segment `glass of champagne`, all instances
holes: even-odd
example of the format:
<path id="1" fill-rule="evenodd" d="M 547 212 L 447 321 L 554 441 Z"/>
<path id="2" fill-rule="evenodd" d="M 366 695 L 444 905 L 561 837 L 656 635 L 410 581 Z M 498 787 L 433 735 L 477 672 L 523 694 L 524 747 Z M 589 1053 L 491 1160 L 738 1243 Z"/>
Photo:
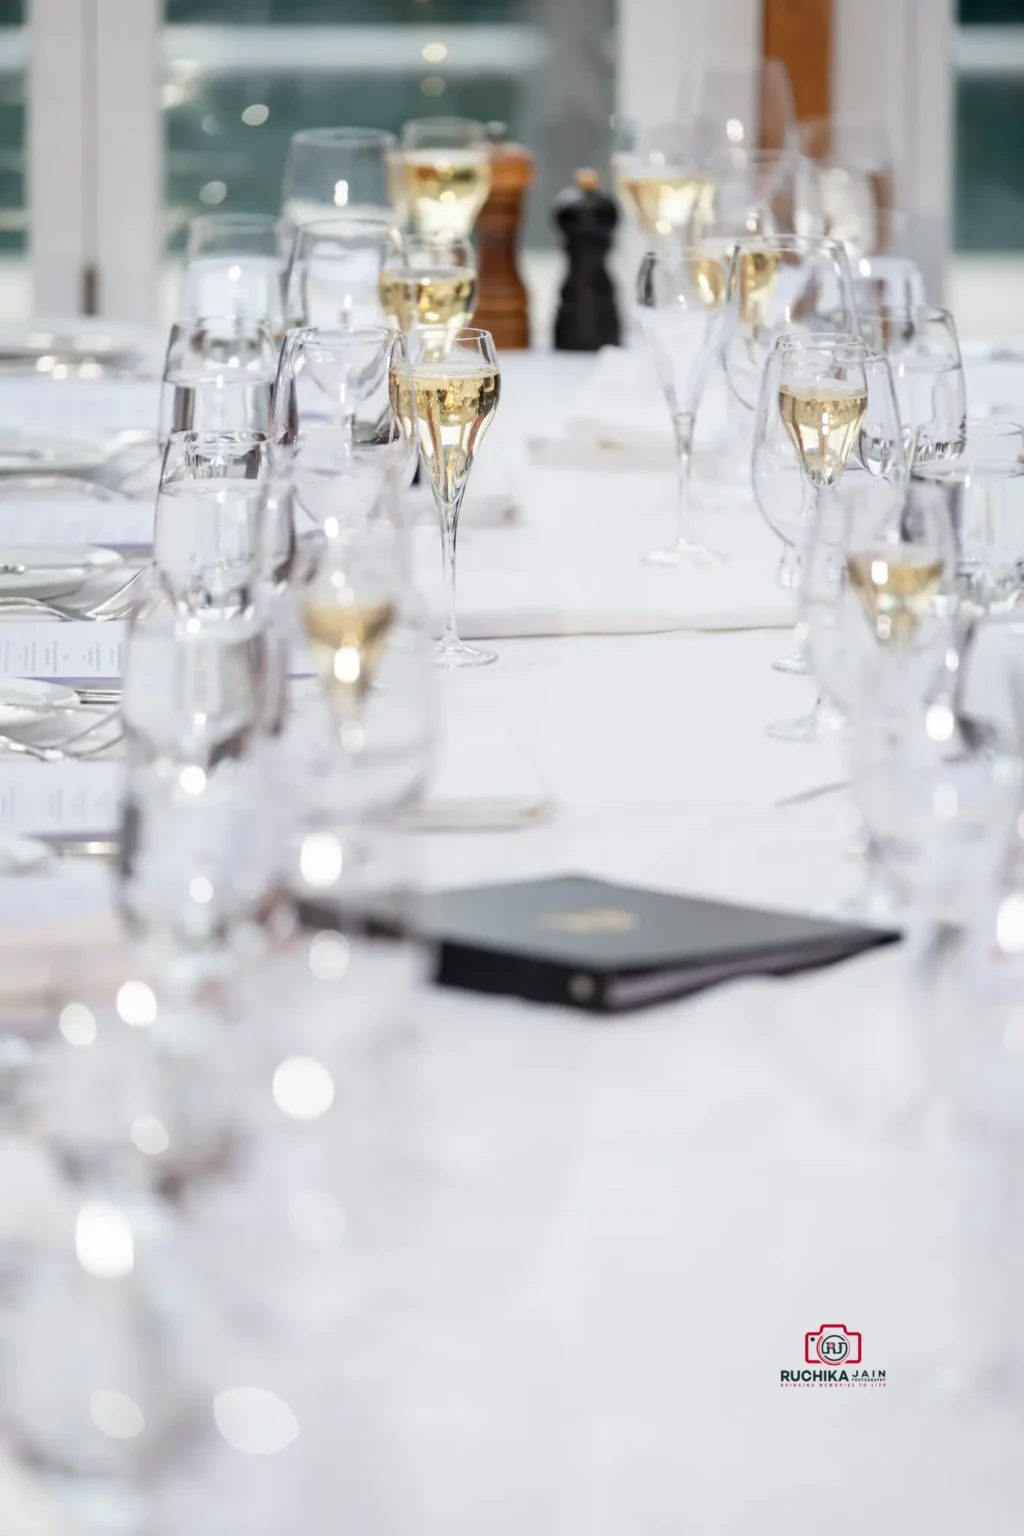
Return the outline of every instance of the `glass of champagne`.
<path id="1" fill-rule="evenodd" d="M 682 235 L 713 196 L 713 181 L 699 166 L 691 125 L 685 121 L 646 124 L 631 118 L 617 121 L 612 159 L 612 168 L 619 202 L 632 218 L 645 239 L 653 243 Z"/>
<path id="2" fill-rule="evenodd" d="M 837 241 L 815 236 L 780 234 L 763 237 L 738 237 L 730 265 L 723 339 L 725 374 L 731 390 L 749 412 L 756 409 L 767 359 L 780 336 L 793 333 L 856 332 L 856 314 L 852 276 L 844 248 Z"/>
<path id="3" fill-rule="evenodd" d="M 653 352 L 661 385 L 672 417 L 677 457 L 677 498 L 674 540 L 667 546 L 646 554 L 648 562 L 675 567 L 688 567 L 715 564 L 724 558 L 696 537 L 692 523 L 691 479 L 693 438 L 696 415 L 711 368 L 717 360 L 726 290 L 725 254 L 715 254 L 710 244 L 647 253 L 638 274 L 637 302 L 641 328 Z"/>
<path id="4" fill-rule="evenodd" d="M 491 145 L 484 124 L 470 119 L 438 117 L 406 121 L 401 136 L 402 210 L 420 237 L 438 244 L 468 239 L 491 188 Z"/>
<path id="5" fill-rule="evenodd" d="M 403 246 L 401 237 L 392 215 L 368 213 L 345 213 L 308 221 L 295 232 L 285 279 L 285 308 L 289 326 L 318 326 L 330 328 L 355 325 L 380 325 L 384 318 L 381 303 L 381 273 L 388 253 Z"/>
<path id="6" fill-rule="evenodd" d="M 815 500 L 812 528 L 801 587 L 801 628 L 807 639 L 809 666 L 822 690 L 810 716 L 769 727 L 769 734 L 784 740 L 809 741 L 843 724 L 843 715 L 827 693 L 834 673 L 833 657 L 834 629 L 821 616 L 832 611 L 845 578 L 845 543 L 848 506 L 837 493 L 852 456 L 860 492 L 867 497 L 878 525 L 900 514 L 906 502 L 907 469 L 894 390 L 887 359 L 857 339 L 836 336 L 803 342 L 796 337 L 780 346 L 778 413 Z"/>
<path id="7" fill-rule="evenodd" d="M 454 240 L 440 248 L 433 242 L 411 237 L 404 240 L 404 247 L 393 250 L 385 259 L 380 279 L 380 299 L 387 323 L 393 331 L 410 331 L 423 327 L 456 331 L 470 325 L 475 307 L 477 290 L 476 257 L 468 242 Z"/>
<path id="8" fill-rule="evenodd" d="M 436 663 L 449 667 L 480 666 L 497 660 L 493 652 L 466 644 L 458 637 L 456 601 L 456 546 L 459 514 L 476 450 L 491 423 L 500 397 L 500 369 L 491 333 L 468 328 L 455 332 L 425 329 L 396 335 L 392 346 L 390 370 L 391 405 L 407 439 L 415 434 L 430 482 L 441 525 L 444 595 L 441 636 L 435 650 Z"/>
<path id="9" fill-rule="evenodd" d="M 393 134 L 377 129 L 349 127 L 331 127 L 302 130 L 292 135 L 284 172 L 282 195 L 282 216 L 293 230 L 310 221 L 332 214 L 368 213 L 393 217 L 392 176 L 391 166 L 397 142 Z"/>
<path id="10" fill-rule="evenodd" d="M 165 448 L 171 434 L 180 431 L 269 433 L 272 398 L 279 347 L 269 326 L 260 320 L 230 314 L 177 321 L 172 327 L 164 367 L 161 394 L 159 433 L 161 448 Z"/>

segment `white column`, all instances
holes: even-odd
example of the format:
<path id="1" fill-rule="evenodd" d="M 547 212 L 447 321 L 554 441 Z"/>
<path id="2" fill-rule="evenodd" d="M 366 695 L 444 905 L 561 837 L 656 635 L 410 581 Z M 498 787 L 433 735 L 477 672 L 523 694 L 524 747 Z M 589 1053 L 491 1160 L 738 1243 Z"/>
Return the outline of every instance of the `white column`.
<path id="1" fill-rule="evenodd" d="M 31 0 L 28 25 L 29 49 L 27 72 L 27 177 L 28 243 L 33 279 L 33 306 L 35 313 L 55 316 L 79 313 L 84 299 L 84 273 L 92 253 L 93 164 L 91 63 L 96 0 Z"/>
<path id="2" fill-rule="evenodd" d="M 833 0 L 833 110 L 836 115 L 876 117 L 887 126 L 894 157 L 895 200 L 910 217 L 913 253 L 922 268 L 930 297 L 941 298 L 950 243 L 953 170 L 953 152 L 955 0 Z"/>
<path id="3" fill-rule="evenodd" d="M 620 0 L 618 60 L 618 111 L 650 121 L 669 120 L 676 112 L 680 87 L 685 77 L 710 59 L 739 63 L 758 60 L 762 51 L 763 0 Z"/>
<path id="4" fill-rule="evenodd" d="M 100 312 L 110 317 L 146 323 L 157 320 L 163 186 L 163 151 L 161 109 L 160 30 L 163 15 L 160 0 L 96 0 L 95 76 L 96 98 L 96 253 Z"/>

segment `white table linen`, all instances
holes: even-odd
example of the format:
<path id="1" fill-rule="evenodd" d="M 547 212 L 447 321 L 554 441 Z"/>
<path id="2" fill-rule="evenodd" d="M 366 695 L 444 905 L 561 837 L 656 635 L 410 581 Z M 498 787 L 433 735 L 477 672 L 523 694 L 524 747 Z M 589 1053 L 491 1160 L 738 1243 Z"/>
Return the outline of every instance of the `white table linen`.
<path id="1" fill-rule="evenodd" d="M 610 1023 L 507 1000 L 436 991 L 420 998 L 410 1040 L 367 1063 L 348 1086 L 347 1180 L 351 1307 L 337 1362 L 347 1408 L 335 1431 L 349 1497 L 338 1526 L 364 1535 L 613 1536 L 634 1529 L 653 1536 L 892 1532 L 1018 1536 L 1024 1504 L 1019 1418 L 1004 1412 L 959 1415 L 927 1396 L 924 1372 L 952 1357 L 975 1327 L 978 1304 L 950 1159 L 876 1131 L 912 1103 L 920 1084 L 920 1042 L 904 1002 L 905 955 L 896 949 L 790 981 L 753 980 Z M 497 667 L 438 678 L 441 714 L 451 733 L 502 730 L 531 758 L 558 808 L 555 818 L 520 831 L 419 836 L 414 843 L 424 882 L 435 886 L 570 871 L 773 904 L 819 906 L 856 884 L 839 795 L 779 811 L 777 799 L 842 775 L 838 745 L 793 746 L 766 738 L 765 724 L 810 706 L 811 684 L 770 671 L 778 633 L 709 634 L 676 633 L 499 640 Z M 671 509 L 671 476 L 656 472 L 608 477 L 526 466 L 523 527 L 473 535 L 461 551 L 466 614 L 488 559 L 473 546 L 493 539 L 495 559 L 549 596 L 536 561 L 543 546 L 595 584 L 603 614 L 612 611 L 604 551 L 610 538 L 624 569 L 649 542 L 656 504 Z M 864 1335 L 864 1365 L 888 1370 L 886 1388 L 780 1388 L 779 1369 L 801 1366 L 805 1332 L 839 1320 Z M 492 439 L 524 442 L 580 367 L 577 359 L 509 358 L 507 406 L 518 374 L 529 399 L 497 421 Z M 771 547 L 750 506 L 722 512 L 739 548 L 748 542 L 770 599 Z M 11 924 L 21 886 L 0 882 L 0 916 Z"/>

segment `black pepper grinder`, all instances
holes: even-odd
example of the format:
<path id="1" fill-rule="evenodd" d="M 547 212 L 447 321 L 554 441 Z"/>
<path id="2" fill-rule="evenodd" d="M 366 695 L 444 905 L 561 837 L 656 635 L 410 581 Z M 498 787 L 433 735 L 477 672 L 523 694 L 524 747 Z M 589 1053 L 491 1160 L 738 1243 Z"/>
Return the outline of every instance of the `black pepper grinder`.
<path id="1" fill-rule="evenodd" d="M 552 208 L 553 221 L 563 234 L 568 256 L 568 273 L 562 287 L 554 332 L 554 346 L 556 350 L 595 351 L 606 345 L 618 345 L 620 338 L 620 327 L 613 284 L 605 264 L 619 217 L 616 203 L 599 189 L 599 177 L 595 171 L 586 169 L 575 172 L 574 185 L 557 195 Z"/>

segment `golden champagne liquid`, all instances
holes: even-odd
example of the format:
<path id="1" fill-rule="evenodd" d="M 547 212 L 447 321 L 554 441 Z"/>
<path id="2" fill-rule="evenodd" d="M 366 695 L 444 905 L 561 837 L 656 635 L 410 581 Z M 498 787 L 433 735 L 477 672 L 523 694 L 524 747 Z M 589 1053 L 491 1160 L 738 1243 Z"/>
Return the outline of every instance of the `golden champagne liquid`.
<path id="1" fill-rule="evenodd" d="M 908 557 L 908 551 L 849 555 L 846 561 L 848 579 L 879 639 L 903 641 L 913 639 L 921 621 L 932 609 L 932 603 L 942 583 L 943 565 L 941 560 L 915 560 Z"/>
<path id="2" fill-rule="evenodd" d="M 487 151 L 451 149 L 408 151 L 404 154 L 404 195 L 402 201 L 418 233 L 425 239 L 465 239 L 469 237 L 476 219 L 488 196 L 491 184 L 491 168 Z"/>
<path id="3" fill-rule="evenodd" d="M 804 385 L 783 385 L 779 392 L 780 413 L 787 432 L 796 449 L 808 478 L 817 485 L 834 485 L 840 478 L 861 426 L 867 405 L 867 391 L 854 389 L 843 391 L 833 382 Z"/>
<path id="4" fill-rule="evenodd" d="M 741 320 L 751 327 L 759 327 L 763 322 L 765 307 L 777 280 L 780 263 L 779 253 L 770 251 L 750 251 L 742 254 L 739 261 L 737 277 Z"/>
<path id="5" fill-rule="evenodd" d="M 346 701 L 363 696 L 371 685 L 380 663 L 395 614 L 393 605 L 389 603 L 343 606 L 319 602 L 312 598 L 302 604 L 302 619 L 314 668 L 330 691 Z"/>
<path id="6" fill-rule="evenodd" d="M 403 439 L 408 442 L 415 429 L 415 422 L 411 379 L 408 369 L 400 365 L 392 365 L 389 371 L 389 398 L 392 411 L 398 423 Z"/>
<path id="7" fill-rule="evenodd" d="M 450 504 L 466 481 L 476 448 L 491 423 L 500 395 L 500 376 L 496 369 L 485 365 L 449 360 L 416 365 L 412 379 L 421 456 L 432 482 L 445 504 Z M 410 406 L 407 377 L 399 369 L 391 369 L 391 402 L 401 424 Z"/>
<path id="8" fill-rule="evenodd" d="M 448 266 L 431 266 L 422 268 L 384 267 L 380 280 L 380 299 L 388 324 L 395 330 L 410 331 L 421 326 L 461 328 L 469 324 L 475 307 L 477 278 L 476 272 L 469 268 Z"/>
<path id="9" fill-rule="evenodd" d="M 639 170 L 621 165 L 616 172 L 616 187 L 620 202 L 632 213 L 642 230 L 650 236 L 667 235 L 688 227 L 694 215 L 713 195 L 713 184 L 707 177 L 668 169 L 660 173 L 649 169 Z"/>

